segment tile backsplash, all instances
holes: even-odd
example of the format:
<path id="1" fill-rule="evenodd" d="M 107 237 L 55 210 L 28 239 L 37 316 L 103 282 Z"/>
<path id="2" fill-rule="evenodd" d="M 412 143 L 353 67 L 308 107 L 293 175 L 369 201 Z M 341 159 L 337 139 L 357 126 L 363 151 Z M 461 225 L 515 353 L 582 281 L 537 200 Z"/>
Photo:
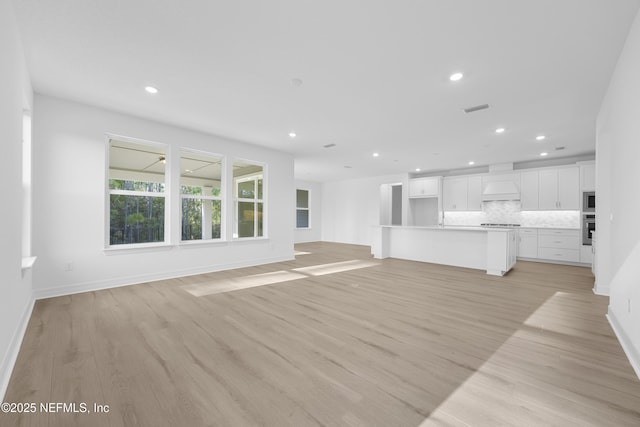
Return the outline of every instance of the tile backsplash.
<path id="1" fill-rule="evenodd" d="M 444 215 L 444 225 L 469 226 L 478 226 L 483 223 L 506 223 L 519 224 L 523 227 L 576 228 L 580 228 L 580 211 L 521 211 L 521 206 L 520 202 L 514 201 L 492 201 L 490 202 L 483 202 L 483 211 L 471 211 L 465 212 L 447 211 Z"/>

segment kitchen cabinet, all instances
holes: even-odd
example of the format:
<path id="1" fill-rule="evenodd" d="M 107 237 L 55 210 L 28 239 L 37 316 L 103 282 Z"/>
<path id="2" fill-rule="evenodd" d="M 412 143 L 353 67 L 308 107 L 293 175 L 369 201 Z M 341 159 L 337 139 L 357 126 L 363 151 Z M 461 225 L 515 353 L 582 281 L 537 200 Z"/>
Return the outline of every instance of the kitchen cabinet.
<path id="1" fill-rule="evenodd" d="M 582 245 L 580 248 L 580 262 L 586 264 L 592 264 L 593 260 L 593 253 L 592 246 L 590 245 Z"/>
<path id="2" fill-rule="evenodd" d="M 502 275 L 509 271 L 515 265 L 516 261 L 517 246 L 516 237 L 516 230 L 509 230 L 506 232 L 489 232 L 487 238 L 487 271 L 489 274 Z"/>
<path id="3" fill-rule="evenodd" d="M 539 209 L 539 172 L 536 171 L 521 172 L 521 210 L 527 211 L 530 210 L 535 210 Z"/>
<path id="4" fill-rule="evenodd" d="M 440 183 L 441 177 L 425 177 L 419 178 L 409 179 L 409 198 L 437 197 L 439 196 L 440 192 Z"/>
<path id="5" fill-rule="evenodd" d="M 580 234 L 580 230 L 556 229 L 538 229 L 538 258 L 543 259 L 559 261 L 580 262 L 580 241 L 579 243 Z"/>
<path id="6" fill-rule="evenodd" d="M 479 174 L 474 176 L 468 176 L 468 181 L 467 210 L 472 211 L 478 211 L 482 210 L 482 178 Z"/>
<path id="7" fill-rule="evenodd" d="M 480 211 L 482 208 L 482 177 L 479 175 L 466 176 L 446 177 L 443 180 L 443 209 L 446 211 Z"/>
<path id="8" fill-rule="evenodd" d="M 538 230 L 534 228 L 523 228 L 518 230 L 518 251 L 517 256 L 523 258 L 531 258 L 533 259 L 538 258 Z"/>
<path id="9" fill-rule="evenodd" d="M 466 211 L 468 204 L 467 197 L 468 199 L 468 177 L 464 176 L 460 177 L 445 177 L 443 181 L 443 209 L 446 211 Z"/>
<path id="10" fill-rule="evenodd" d="M 595 164 L 580 165 L 580 189 L 583 191 L 595 191 L 596 181 Z"/>
<path id="11" fill-rule="evenodd" d="M 538 204 L 540 210 L 579 210 L 579 170 L 577 166 L 560 168 L 539 170 L 539 191 Z"/>

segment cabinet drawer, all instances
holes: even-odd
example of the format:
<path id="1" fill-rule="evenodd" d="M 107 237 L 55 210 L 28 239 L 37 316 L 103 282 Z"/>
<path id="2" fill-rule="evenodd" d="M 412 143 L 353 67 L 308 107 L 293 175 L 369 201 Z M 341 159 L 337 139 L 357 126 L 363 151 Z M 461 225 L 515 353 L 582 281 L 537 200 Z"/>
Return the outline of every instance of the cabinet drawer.
<path id="1" fill-rule="evenodd" d="M 538 231 L 540 235 L 559 236 L 572 236 L 579 237 L 580 231 L 581 230 L 561 229 L 539 229 L 539 231 Z"/>
<path id="2" fill-rule="evenodd" d="M 520 228 L 522 229 L 518 229 L 518 231 L 520 234 L 521 235 L 538 235 L 538 230 L 534 228 Z"/>
<path id="3" fill-rule="evenodd" d="M 566 249 L 579 250 L 579 240 L 578 236 L 552 235 L 538 235 L 539 248 L 562 248 Z"/>
<path id="4" fill-rule="evenodd" d="M 540 247 L 538 250 L 538 258 L 543 259 L 574 262 L 579 262 L 579 250 L 566 249 L 558 248 L 552 248 Z"/>

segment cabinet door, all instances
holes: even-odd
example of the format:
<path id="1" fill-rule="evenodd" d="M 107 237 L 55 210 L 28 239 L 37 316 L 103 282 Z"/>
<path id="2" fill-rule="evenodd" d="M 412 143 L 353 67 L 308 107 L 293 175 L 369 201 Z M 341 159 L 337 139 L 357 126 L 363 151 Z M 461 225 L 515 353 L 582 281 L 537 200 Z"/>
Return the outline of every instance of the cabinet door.
<path id="1" fill-rule="evenodd" d="M 423 178 L 423 185 L 424 195 L 430 197 L 437 197 L 439 194 L 440 181 L 440 177 L 432 177 L 428 178 Z"/>
<path id="2" fill-rule="evenodd" d="M 468 183 L 467 177 L 455 177 L 453 178 L 445 178 L 443 182 L 443 202 L 444 210 L 446 211 L 467 210 L 467 201 L 468 191 L 467 187 Z"/>
<path id="3" fill-rule="evenodd" d="M 558 202 L 558 173 L 556 169 L 540 170 L 539 173 L 539 195 L 538 199 L 539 203 L 539 209 L 544 210 L 555 210 L 559 209 Z"/>
<path id="4" fill-rule="evenodd" d="M 558 169 L 558 208 L 564 210 L 580 210 L 579 185 L 580 187 L 579 178 L 579 171 L 578 167 L 570 167 L 566 168 L 562 168 Z"/>
<path id="5" fill-rule="evenodd" d="M 422 197 L 424 193 L 424 180 L 422 179 L 417 178 L 415 179 L 410 179 L 409 182 L 409 197 Z"/>
<path id="6" fill-rule="evenodd" d="M 521 210 L 537 210 L 539 207 L 538 199 L 539 189 L 539 171 L 521 172 Z"/>
<path id="7" fill-rule="evenodd" d="M 482 194 L 482 177 L 478 175 L 479 176 L 472 176 L 468 177 L 468 187 L 467 206 L 467 210 L 472 211 L 478 211 L 482 210 L 481 198 Z"/>
<path id="8" fill-rule="evenodd" d="M 525 258 L 538 258 L 538 239 L 537 235 L 520 235 L 518 256 Z"/>
<path id="9" fill-rule="evenodd" d="M 595 165 L 580 165 L 580 186 L 582 191 L 591 191 L 595 190 L 596 180 L 595 169 Z"/>

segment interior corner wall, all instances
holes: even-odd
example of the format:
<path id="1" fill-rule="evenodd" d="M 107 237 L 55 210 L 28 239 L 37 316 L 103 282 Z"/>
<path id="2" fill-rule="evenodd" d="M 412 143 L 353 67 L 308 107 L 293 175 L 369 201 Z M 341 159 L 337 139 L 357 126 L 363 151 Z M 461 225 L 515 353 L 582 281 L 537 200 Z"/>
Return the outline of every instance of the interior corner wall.
<path id="1" fill-rule="evenodd" d="M 609 85 L 598 116 L 596 130 L 596 174 L 597 178 L 596 247 L 596 286 L 610 292 L 609 318 L 634 367 L 640 374 L 640 279 L 640 255 L 640 251 L 633 251 L 640 243 L 640 229 L 637 218 L 640 211 L 640 200 L 638 189 L 640 182 L 640 169 L 637 164 L 640 157 L 640 121 L 638 117 L 640 108 L 640 15 L 637 15 L 632 26 Z M 628 274 L 630 268 L 635 269 L 635 274 Z M 617 274 L 624 269 L 626 274 Z M 631 281 L 626 277 L 635 277 Z"/>
<path id="2" fill-rule="evenodd" d="M 0 148 L 2 152 L 2 167 L 0 167 L 0 180 L 3 184 L 3 194 L 4 200 L 0 214 L 0 303 L 0 402 L 3 399 L 33 304 L 30 271 L 22 272 L 22 127 L 23 110 L 31 108 L 32 92 L 21 43 L 11 2 L 7 0 L 0 0 L 0 87 Z"/>
<path id="3" fill-rule="evenodd" d="M 295 192 L 292 155 L 245 143 L 205 134 L 73 102 L 35 94 L 33 149 L 33 224 L 33 250 L 39 258 L 33 273 L 34 292 L 37 298 L 86 291 L 167 278 L 293 259 L 294 221 L 293 209 Z M 167 144 L 170 160 L 176 159 L 182 147 L 225 155 L 230 162 L 235 158 L 266 163 L 266 209 L 268 239 L 244 239 L 237 241 L 182 245 L 159 248 L 125 251 L 105 251 L 106 185 L 106 133 Z M 227 231 L 232 223 L 233 207 L 227 204 Z"/>
<path id="4" fill-rule="evenodd" d="M 332 242 L 371 246 L 373 237 L 373 227 L 380 224 L 380 185 L 385 184 L 403 183 L 403 223 L 406 224 L 407 211 L 408 207 L 406 192 L 408 188 L 408 175 L 390 175 L 322 183 L 322 240 Z"/>
<path id="5" fill-rule="evenodd" d="M 321 240 L 322 214 L 322 187 L 321 183 L 301 180 L 295 180 L 296 189 L 304 189 L 309 190 L 309 223 L 310 227 L 306 229 L 295 229 L 295 243 L 314 242 Z"/>

